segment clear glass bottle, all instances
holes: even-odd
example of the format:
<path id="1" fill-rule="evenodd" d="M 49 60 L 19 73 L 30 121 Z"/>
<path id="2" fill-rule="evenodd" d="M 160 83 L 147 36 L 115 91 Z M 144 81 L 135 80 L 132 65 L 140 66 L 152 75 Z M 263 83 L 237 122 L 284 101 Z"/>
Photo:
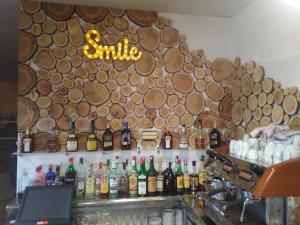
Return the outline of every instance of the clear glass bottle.
<path id="1" fill-rule="evenodd" d="M 199 185 L 199 176 L 197 171 L 196 162 L 197 161 L 192 161 L 192 167 L 191 182 L 191 192 L 194 196 L 198 191 Z"/>
<path id="2" fill-rule="evenodd" d="M 73 152 L 78 151 L 78 141 L 77 134 L 75 132 L 75 125 L 73 121 L 71 121 L 70 124 L 70 129 L 71 127 L 69 134 L 68 133 L 67 144 L 67 149 L 65 149 L 69 152 Z"/>
<path id="3" fill-rule="evenodd" d="M 147 171 L 145 165 L 145 158 L 143 155 L 140 160 L 140 169 L 138 173 L 138 196 L 141 197 L 145 197 L 147 194 Z"/>
<path id="4" fill-rule="evenodd" d="M 172 148 L 172 136 L 169 131 L 169 129 L 168 131 L 165 127 L 164 129 L 162 139 L 162 149 L 164 149 L 171 150 Z"/>
<path id="5" fill-rule="evenodd" d="M 26 132 L 22 139 L 22 152 L 25 153 L 29 153 L 33 152 L 32 142 L 33 144 L 33 142 L 29 127 L 26 127 Z"/>
<path id="6" fill-rule="evenodd" d="M 77 171 L 77 178 L 76 197 L 82 198 L 83 196 L 84 198 L 85 190 L 85 179 L 86 173 L 83 161 L 83 160 L 82 156 L 79 160 L 79 163 Z"/>
<path id="7" fill-rule="evenodd" d="M 108 198 L 109 194 L 109 172 L 110 174 L 109 169 L 109 162 L 107 162 L 107 163 L 103 165 L 103 171 L 101 177 L 100 193 L 100 197 L 106 199 Z"/>
<path id="8" fill-rule="evenodd" d="M 60 167 L 58 164 L 56 167 L 56 171 L 55 173 L 56 177 L 52 185 L 63 185 L 63 181 L 60 171 L 61 173 Z"/>
<path id="9" fill-rule="evenodd" d="M 147 174 L 147 188 L 148 196 L 155 196 L 157 191 L 157 174 L 158 174 L 154 167 L 154 157 L 152 156 L 150 156 L 150 160 L 149 167 Z"/>
<path id="10" fill-rule="evenodd" d="M 109 193 L 110 199 L 116 199 L 118 198 L 119 184 L 118 180 L 120 179 L 119 176 L 118 171 L 117 173 L 116 165 L 115 161 L 113 161 L 111 167 L 111 169 L 109 177 Z"/>
<path id="11" fill-rule="evenodd" d="M 55 180 L 56 176 L 54 172 L 53 171 L 53 167 L 54 166 L 50 165 L 49 164 L 48 171 L 45 176 L 45 185 L 48 185 L 46 186 L 52 185 Z"/>
<path id="12" fill-rule="evenodd" d="M 199 126 L 196 131 L 195 144 L 196 149 L 203 150 L 201 149 L 205 149 L 206 146 L 205 139 L 202 128 L 202 120 L 199 121 Z"/>
<path id="13" fill-rule="evenodd" d="M 182 171 L 181 164 L 181 160 L 179 159 L 178 158 L 177 163 L 175 175 L 176 191 L 177 194 L 182 195 L 184 192 L 184 175 Z"/>
<path id="14" fill-rule="evenodd" d="M 187 137 L 185 125 L 183 125 L 181 130 L 180 137 L 179 145 L 179 149 L 186 150 L 188 150 L 189 146 L 188 139 L 188 135 Z"/>
<path id="15" fill-rule="evenodd" d="M 131 197 L 135 197 L 137 196 L 138 186 L 138 171 L 136 165 L 136 158 L 137 157 L 133 156 L 131 162 L 131 170 L 129 172 L 129 196 Z"/>
<path id="16" fill-rule="evenodd" d="M 86 150 L 89 151 L 96 151 L 98 146 L 97 138 L 94 130 L 94 120 L 91 120 L 90 123 L 90 133 L 89 131 L 88 136 L 86 144 Z"/>
<path id="17" fill-rule="evenodd" d="M 157 183 L 157 194 L 159 195 L 163 195 L 164 189 L 164 173 L 162 167 L 162 157 L 161 157 L 158 162 L 158 168 Z"/>
<path id="18" fill-rule="evenodd" d="M 23 169 L 21 178 L 18 181 L 18 193 L 22 195 L 24 193 L 25 189 L 27 186 L 31 186 L 32 184 L 32 178 L 29 176 L 28 171 L 27 169 Z"/>
<path id="19" fill-rule="evenodd" d="M 190 194 L 190 181 L 191 183 L 190 175 L 188 169 L 188 161 L 186 160 L 184 160 L 184 193 L 188 194 L 189 192 Z"/>
<path id="20" fill-rule="evenodd" d="M 199 173 L 199 188 L 201 191 L 205 191 L 205 184 L 207 177 L 207 171 L 204 166 L 204 156 L 202 155 L 200 159 L 199 170 L 198 175 Z"/>
<path id="21" fill-rule="evenodd" d="M 86 172 L 85 183 L 85 197 L 89 198 L 94 196 L 95 192 L 95 175 L 93 165 L 94 164 L 90 164 L 89 167 L 87 174 Z"/>
<path id="22" fill-rule="evenodd" d="M 122 171 L 120 173 L 120 180 L 119 193 L 119 197 L 122 198 L 128 197 L 128 175 L 126 166 L 126 162 L 122 162 Z"/>
<path id="23" fill-rule="evenodd" d="M 102 167 L 103 169 L 103 165 L 102 162 L 99 162 L 98 168 L 95 175 L 95 196 L 100 196 L 101 194 L 101 181 L 103 172 Z"/>
<path id="24" fill-rule="evenodd" d="M 113 150 L 113 134 L 109 127 L 109 123 L 107 123 L 107 127 L 104 133 L 103 134 L 103 139 L 102 137 L 103 143 L 103 149 L 104 151 L 108 151 Z"/>
<path id="25" fill-rule="evenodd" d="M 126 121 L 123 126 L 123 129 L 121 135 L 121 150 L 131 150 L 131 137 L 132 139 L 130 128 L 129 130 L 128 124 Z"/>
<path id="26" fill-rule="evenodd" d="M 217 148 L 221 146 L 221 135 L 220 133 L 217 129 L 217 124 L 218 123 L 214 122 L 213 128 L 210 132 L 209 134 L 210 146 L 211 149 Z"/>

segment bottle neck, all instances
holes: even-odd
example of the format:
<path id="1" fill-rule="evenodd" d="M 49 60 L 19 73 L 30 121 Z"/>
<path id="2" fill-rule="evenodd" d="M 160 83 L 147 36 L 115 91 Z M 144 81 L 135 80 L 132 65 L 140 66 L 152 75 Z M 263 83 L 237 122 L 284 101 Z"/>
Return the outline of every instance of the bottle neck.
<path id="1" fill-rule="evenodd" d="M 188 172 L 188 165 L 186 164 L 184 164 L 184 171 L 187 172 Z"/>
<path id="2" fill-rule="evenodd" d="M 154 162 L 152 158 L 150 161 L 149 169 L 151 170 L 154 170 Z"/>
<path id="3" fill-rule="evenodd" d="M 132 170 L 136 170 L 136 160 L 132 160 L 131 162 Z"/>
<path id="4" fill-rule="evenodd" d="M 141 162 L 140 165 L 140 170 L 142 171 L 146 171 L 145 164 L 145 162 Z"/>
<path id="5" fill-rule="evenodd" d="M 180 172 L 181 170 L 182 172 L 181 163 L 177 162 L 177 164 L 176 171 Z"/>

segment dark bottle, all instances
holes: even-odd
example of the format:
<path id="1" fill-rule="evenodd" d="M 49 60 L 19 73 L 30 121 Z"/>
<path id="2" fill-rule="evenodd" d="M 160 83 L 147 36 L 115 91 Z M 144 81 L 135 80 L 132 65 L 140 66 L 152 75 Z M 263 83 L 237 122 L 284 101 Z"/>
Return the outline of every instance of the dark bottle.
<path id="1" fill-rule="evenodd" d="M 155 196 L 157 191 L 157 174 L 158 174 L 154 167 L 154 158 L 152 155 L 150 158 L 150 163 L 148 173 L 147 182 L 147 186 L 148 196 Z"/>
<path id="2" fill-rule="evenodd" d="M 164 191 L 164 173 L 162 169 L 162 158 L 160 158 L 159 161 L 158 165 L 158 169 L 157 182 L 156 181 L 157 187 L 157 194 L 159 195 L 163 195 Z"/>
<path id="3" fill-rule="evenodd" d="M 107 127 L 104 133 L 103 134 L 103 150 L 106 151 L 113 150 L 113 134 L 109 127 L 109 124 L 107 124 Z"/>
<path id="4" fill-rule="evenodd" d="M 169 131 L 165 128 L 163 134 L 162 139 L 161 143 L 162 141 L 162 149 L 168 149 L 168 150 L 172 149 L 172 136 Z"/>
<path id="5" fill-rule="evenodd" d="M 67 151 L 70 152 L 78 151 L 78 141 L 77 136 L 75 132 L 75 125 L 73 121 L 71 121 L 70 127 L 71 129 L 68 135 L 67 142 Z"/>
<path id="6" fill-rule="evenodd" d="M 131 150 L 131 132 L 128 127 L 128 123 L 126 122 L 125 121 L 121 135 L 121 149 L 124 150 Z"/>
<path id="7" fill-rule="evenodd" d="M 180 195 L 183 195 L 184 191 L 184 176 L 181 166 L 181 161 L 179 158 L 177 161 L 175 176 L 176 189 L 176 193 Z"/>
<path id="8" fill-rule="evenodd" d="M 73 157 L 69 158 L 69 165 L 65 173 L 65 184 L 70 185 L 74 185 L 75 188 L 76 176 L 76 171 L 73 164 L 73 158 L 71 158 Z"/>
<path id="9" fill-rule="evenodd" d="M 90 123 L 90 131 L 88 135 L 88 138 L 86 144 L 86 150 L 89 151 L 96 151 L 97 149 L 97 144 L 98 144 L 95 132 L 94 131 L 94 120 L 91 120 Z"/>
<path id="10" fill-rule="evenodd" d="M 56 166 L 56 170 L 55 174 L 56 176 L 55 180 L 52 185 L 62 185 L 63 183 L 63 176 L 61 176 L 60 171 L 61 173 L 60 168 L 60 166 L 58 165 Z"/>
<path id="11" fill-rule="evenodd" d="M 218 123 L 214 122 L 213 129 L 210 131 L 209 136 L 210 144 L 210 148 L 213 149 L 221 146 L 221 136 L 220 132 L 217 129 L 217 124 Z"/>
<path id="12" fill-rule="evenodd" d="M 167 195 L 174 195 L 176 193 L 175 186 L 175 176 L 172 170 L 172 162 L 169 162 L 169 167 L 165 170 L 164 181 L 164 193 Z"/>
<path id="13" fill-rule="evenodd" d="M 145 166 L 145 157 L 141 157 L 140 162 L 140 169 L 138 173 L 138 196 L 141 197 L 145 197 L 147 193 L 147 172 Z"/>
<path id="14" fill-rule="evenodd" d="M 26 132 L 22 139 L 22 149 L 21 149 L 23 153 L 29 153 L 33 152 L 32 143 L 33 143 L 32 136 L 30 132 L 29 127 L 26 127 Z"/>
<path id="15" fill-rule="evenodd" d="M 199 185 L 199 177 L 197 172 L 196 161 L 192 161 L 192 167 L 191 182 L 191 192 L 194 196 L 198 191 Z"/>
<path id="16" fill-rule="evenodd" d="M 52 185 L 55 180 L 56 176 L 52 169 L 52 165 L 49 165 L 48 171 L 45 176 L 45 185 Z"/>
<path id="17" fill-rule="evenodd" d="M 120 173 L 120 180 L 119 193 L 119 197 L 123 198 L 128 197 L 129 192 L 128 187 L 128 176 L 126 162 L 122 162 L 122 171 Z"/>

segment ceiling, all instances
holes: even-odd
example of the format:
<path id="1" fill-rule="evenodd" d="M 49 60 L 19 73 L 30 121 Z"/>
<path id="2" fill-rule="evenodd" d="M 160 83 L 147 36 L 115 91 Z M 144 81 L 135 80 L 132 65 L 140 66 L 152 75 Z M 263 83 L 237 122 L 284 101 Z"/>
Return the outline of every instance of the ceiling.
<path id="1" fill-rule="evenodd" d="M 186 14 L 190 14 L 203 16 L 222 17 L 230 18 L 234 16 L 245 7 L 253 0 L 41 0 L 41 1 L 65 3 L 68 4 L 82 4 L 118 8 L 127 8 L 162 12 Z M 8 81 L 9 82 L 17 82 L 17 63 L 18 41 L 18 22 L 19 8 L 20 4 L 19 0 L 1 0 L 0 15 L 0 82 Z"/>

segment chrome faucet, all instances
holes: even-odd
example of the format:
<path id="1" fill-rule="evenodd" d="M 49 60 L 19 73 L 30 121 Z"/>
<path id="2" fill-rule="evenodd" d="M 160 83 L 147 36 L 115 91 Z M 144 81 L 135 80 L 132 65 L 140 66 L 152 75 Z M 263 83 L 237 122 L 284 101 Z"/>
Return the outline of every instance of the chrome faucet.
<path id="1" fill-rule="evenodd" d="M 245 210 L 247 206 L 247 205 L 252 204 L 261 200 L 261 198 L 259 198 L 247 197 L 244 202 L 243 205 L 242 214 L 241 212 L 240 222 L 242 223 L 244 220 L 244 216 Z"/>

